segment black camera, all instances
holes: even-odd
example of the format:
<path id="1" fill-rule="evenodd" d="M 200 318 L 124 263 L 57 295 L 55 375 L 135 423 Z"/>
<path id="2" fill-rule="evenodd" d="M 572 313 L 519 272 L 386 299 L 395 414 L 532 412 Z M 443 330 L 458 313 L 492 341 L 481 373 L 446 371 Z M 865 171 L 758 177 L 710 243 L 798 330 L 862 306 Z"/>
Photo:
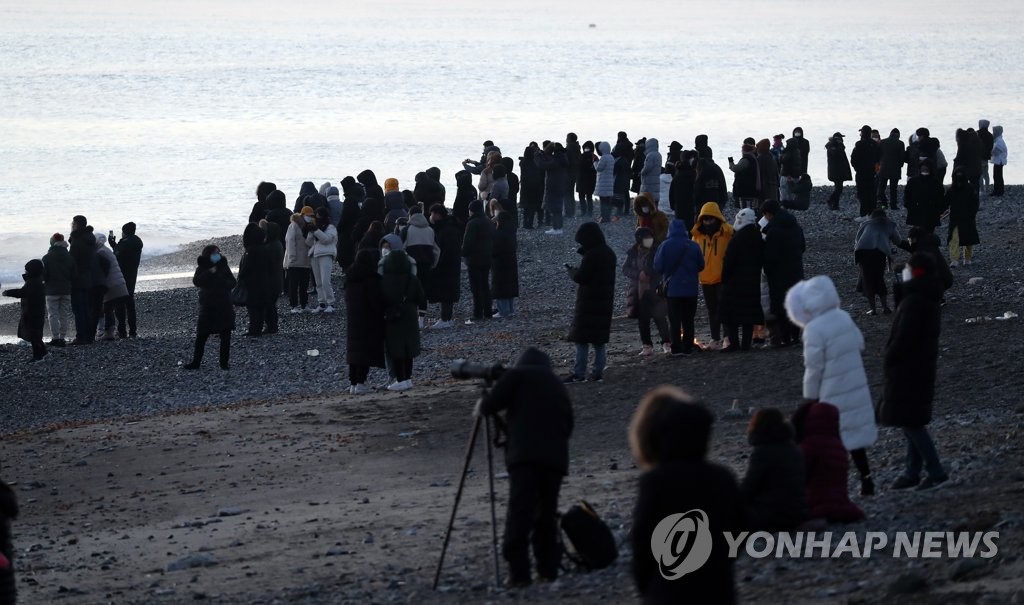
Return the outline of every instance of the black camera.
<path id="1" fill-rule="evenodd" d="M 497 381 L 505 371 L 505 367 L 500 364 L 487 365 L 474 363 L 463 359 L 453 361 L 451 368 L 452 376 L 457 379 L 482 379 L 490 382 Z"/>

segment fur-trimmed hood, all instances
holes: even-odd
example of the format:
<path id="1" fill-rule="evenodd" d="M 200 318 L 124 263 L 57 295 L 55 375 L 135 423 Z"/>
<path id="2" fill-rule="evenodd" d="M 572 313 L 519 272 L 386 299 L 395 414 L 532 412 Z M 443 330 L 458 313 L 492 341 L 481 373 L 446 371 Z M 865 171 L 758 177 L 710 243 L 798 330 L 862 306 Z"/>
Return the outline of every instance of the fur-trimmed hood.
<path id="1" fill-rule="evenodd" d="M 839 307 L 840 301 L 838 293 L 832 280 L 828 276 L 820 275 L 797 283 L 787 292 L 785 300 L 785 307 L 791 320 L 801 327 L 805 327 L 812 320 L 828 311 Z"/>

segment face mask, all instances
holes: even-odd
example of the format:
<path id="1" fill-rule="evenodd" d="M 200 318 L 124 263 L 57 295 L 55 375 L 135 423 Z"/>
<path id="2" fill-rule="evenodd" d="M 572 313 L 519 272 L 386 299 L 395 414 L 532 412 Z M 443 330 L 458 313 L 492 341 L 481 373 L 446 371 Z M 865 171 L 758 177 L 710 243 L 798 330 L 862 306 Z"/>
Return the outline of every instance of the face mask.
<path id="1" fill-rule="evenodd" d="M 650 208 L 646 207 L 642 207 L 644 208 L 641 208 L 641 213 L 647 215 L 645 214 L 650 214 Z"/>
<path id="2" fill-rule="evenodd" d="M 901 275 L 904 282 L 910 281 L 913 277 L 912 270 L 909 265 L 905 265 L 903 269 Z"/>
<path id="3" fill-rule="evenodd" d="M 794 133 L 794 138 L 802 138 L 802 133 Z"/>
<path id="4" fill-rule="evenodd" d="M 926 171 L 923 171 L 919 174 L 922 176 L 926 176 L 924 177 L 930 176 L 930 172 Z"/>
<path id="5" fill-rule="evenodd" d="M 382 258 L 383 258 L 387 257 L 391 250 L 388 248 L 382 248 L 381 251 Z"/>
<path id="6" fill-rule="evenodd" d="M 222 258 L 221 254 L 217 253 L 214 253 L 210 255 L 210 261 L 215 264 L 219 262 Z"/>
<path id="7" fill-rule="evenodd" d="M 650 248 L 653 246 L 654 240 L 653 238 L 644 238 L 642 241 L 642 245 L 646 248 Z"/>
<path id="8" fill-rule="evenodd" d="M 303 219 L 305 223 L 309 224 L 313 222 L 313 218 L 310 216 L 304 216 Z"/>

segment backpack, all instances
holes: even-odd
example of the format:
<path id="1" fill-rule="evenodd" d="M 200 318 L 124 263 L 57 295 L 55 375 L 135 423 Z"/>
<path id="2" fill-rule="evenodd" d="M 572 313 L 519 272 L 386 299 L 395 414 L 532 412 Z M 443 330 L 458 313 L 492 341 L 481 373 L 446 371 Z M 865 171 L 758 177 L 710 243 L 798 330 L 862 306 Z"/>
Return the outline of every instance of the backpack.
<path id="1" fill-rule="evenodd" d="M 563 545 L 563 551 L 568 559 L 584 570 L 592 570 L 605 568 L 615 561 L 618 555 L 617 547 L 613 534 L 608 526 L 584 499 L 560 516 L 560 526 L 573 550 L 570 550 Z"/>

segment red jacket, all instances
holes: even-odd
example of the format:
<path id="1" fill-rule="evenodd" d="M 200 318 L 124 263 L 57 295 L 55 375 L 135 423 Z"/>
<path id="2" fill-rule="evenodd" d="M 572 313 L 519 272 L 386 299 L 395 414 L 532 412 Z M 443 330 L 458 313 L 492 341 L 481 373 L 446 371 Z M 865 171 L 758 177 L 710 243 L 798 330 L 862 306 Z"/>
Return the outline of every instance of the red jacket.
<path id="1" fill-rule="evenodd" d="M 812 404 L 807 413 L 803 431 L 804 437 L 800 444 L 804 459 L 806 474 L 806 496 L 810 518 L 826 518 L 831 522 L 855 522 L 864 518 L 864 512 L 849 499 L 847 486 L 848 454 L 841 440 L 839 426 L 839 411 L 835 406 L 822 402 Z"/>

